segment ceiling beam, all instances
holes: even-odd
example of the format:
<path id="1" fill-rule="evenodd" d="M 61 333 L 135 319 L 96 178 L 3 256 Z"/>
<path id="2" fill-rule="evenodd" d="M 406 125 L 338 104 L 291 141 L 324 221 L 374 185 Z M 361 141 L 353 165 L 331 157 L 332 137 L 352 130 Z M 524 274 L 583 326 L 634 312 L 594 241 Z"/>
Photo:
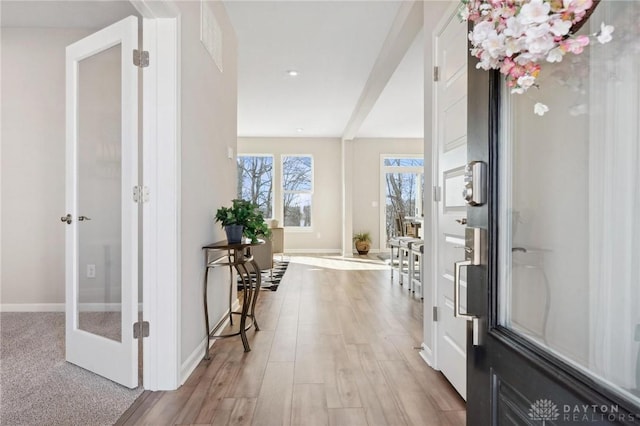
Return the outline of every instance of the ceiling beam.
<path id="1" fill-rule="evenodd" d="M 364 121 L 373 108 L 381 94 L 422 27 L 423 23 L 423 1 L 403 1 L 398 11 L 387 36 L 351 116 L 343 132 L 342 140 L 352 140 L 357 134 Z"/>

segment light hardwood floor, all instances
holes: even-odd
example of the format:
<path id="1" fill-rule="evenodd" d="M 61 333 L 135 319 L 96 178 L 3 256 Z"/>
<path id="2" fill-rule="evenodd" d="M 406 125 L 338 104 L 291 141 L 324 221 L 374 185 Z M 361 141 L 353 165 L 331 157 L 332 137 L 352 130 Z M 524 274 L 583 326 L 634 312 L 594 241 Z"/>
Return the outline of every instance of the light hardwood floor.
<path id="1" fill-rule="evenodd" d="M 261 292 L 256 312 L 261 331 L 248 331 L 252 351 L 244 354 L 240 338 L 218 340 L 210 350 L 211 360 L 202 362 L 183 386 L 174 392 L 145 392 L 121 418 L 117 424 L 190 425 L 343 425 L 347 426 L 368 425 L 465 425 L 465 404 L 442 375 L 432 370 L 420 357 L 417 349 L 422 341 L 422 302 L 396 283 L 391 284 L 388 267 L 373 258 L 360 257 L 345 260 L 335 257 L 294 256 L 278 290 Z"/>

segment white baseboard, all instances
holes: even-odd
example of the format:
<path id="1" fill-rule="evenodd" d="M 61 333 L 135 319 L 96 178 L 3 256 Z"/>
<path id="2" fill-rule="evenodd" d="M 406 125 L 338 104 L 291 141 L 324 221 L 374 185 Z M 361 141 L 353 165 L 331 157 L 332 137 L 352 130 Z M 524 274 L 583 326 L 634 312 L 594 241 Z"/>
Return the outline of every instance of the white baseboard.
<path id="1" fill-rule="evenodd" d="M 421 346 L 422 348 L 419 354 L 424 361 L 432 368 L 436 371 L 438 369 L 434 367 L 434 360 L 433 353 L 431 349 L 422 344 Z"/>
<path id="2" fill-rule="evenodd" d="M 287 249 L 285 253 L 285 255 L 290 254 L 338 254 L 342 253 L 342 249 Z"/>
<path id="3" fill-rule="evenodd" d="M 0 312 L 65 312 L 65 303 L 45 303 L 27 304 L 19 303 L 17 304 L 0 304 Z"/>
<path id="4" fill-rule="evenodd" d="M 180 386 L 183 385 L 201 361 L 203 357 L 203 352 L 204 348 L 207 343 L 207 339 L 203 338 L 201 342 L 183 363 L 182 363 L 180 375 Z M 229 313 L 227 312 L 214 324 L 217 324 L 224 319 L 224 323 L 220 327 L 220 329 L 224 329 L 229 323 Z M 238 299 L 237 299 L 232 307 L 232 311 L 237 311 L 240 307 Z M 215 344 L 216 340 L 211 340 L 209 343 L 209 349 Z"/>
<path id="5" fill-rule="evenodd" d="M 18 303 L 20 304 L 0 304 L 0 312 L 65 312 L 65 303 L 48 303 L 26 304 Z M 80 303 L 80 312 L 117 312 L 121 311 L 121 305 L 116 303 Z M 139 311 L 142 311 L 142 303 L 140 303 L 138 307 Z"/>

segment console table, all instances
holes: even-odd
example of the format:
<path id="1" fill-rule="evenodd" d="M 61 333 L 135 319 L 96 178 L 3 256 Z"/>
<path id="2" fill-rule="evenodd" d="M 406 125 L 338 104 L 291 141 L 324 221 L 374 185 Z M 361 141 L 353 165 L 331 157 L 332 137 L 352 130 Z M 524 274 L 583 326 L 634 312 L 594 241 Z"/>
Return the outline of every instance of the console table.
<path id="1" fill-rule="evenodd" d="M 226 241 L 221 241 L 207 245 L 203 247 L 205 262 L 204 289 L 204 310 L 207 339 L 204 358 L 209 360 L 209 343 L 211 339 L 231 337 L 240 335 L 245 352 L 249 352 L 250 348 L 245 332 L 254 325 L 257 332 L 259 328 L 255 316 L 255 306 L 261 286 L 260 270 L 251 253 L 251 247 L 264 244 L 263 240 L 253 243 L 249 240 L 234 244 L 230 244 Z M 231 325 L 233 325 L 232 315 L 240 315 L 239 332 L 224 334 L 215 334 L 218 328 L 224 323 L 224 318 L 210 331 L 209 325 L 207 296 L 209 271 L 214 267 L 229 267 L 230 271 L 229 317 Z M 243 290 L 243 300 L 241 312 L 233 312 L 231 308 L 231 296 L 235 278 L 231 272 L 235 269 L 241 279 Z M 252 285 L 251 271 L 255 274 L 256 284 Z M 246 324 L 247 317 L 251 319 L 250 324 Z M 210 254 L 219 253 L 212 259 Z"/>

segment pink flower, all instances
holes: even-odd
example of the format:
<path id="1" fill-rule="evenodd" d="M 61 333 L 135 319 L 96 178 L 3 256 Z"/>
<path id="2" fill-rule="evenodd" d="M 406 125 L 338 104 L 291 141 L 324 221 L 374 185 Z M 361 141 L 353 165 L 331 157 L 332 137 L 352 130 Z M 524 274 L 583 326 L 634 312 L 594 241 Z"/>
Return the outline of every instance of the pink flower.
<path id="1" fill-rule="evenodd" d="M 577 36 L 579 37 L 571 38 L 567 39 L 560 42 L 560 47 L 565 51 L 570 52 L 575 54 L 579 54 L 583 52 L 584 48 L 589 45 L 590 41 L 588 36 Z"/>
<path id="2" fill-rule="evenodd" d="M 517 79 L 525 75 L 525 68 L 519 65 L 516 65 L 510 69 L 509 75 L 515 79 Z"/>
<path id="3" fill-rule="evenodd" d="M 511 58 L 505 58 L 502 65 L 501 64 L 500 73 L 501 73 L 505 75 L 509 75 L 511 70 L 515 65 L 515 64 Z"/>

